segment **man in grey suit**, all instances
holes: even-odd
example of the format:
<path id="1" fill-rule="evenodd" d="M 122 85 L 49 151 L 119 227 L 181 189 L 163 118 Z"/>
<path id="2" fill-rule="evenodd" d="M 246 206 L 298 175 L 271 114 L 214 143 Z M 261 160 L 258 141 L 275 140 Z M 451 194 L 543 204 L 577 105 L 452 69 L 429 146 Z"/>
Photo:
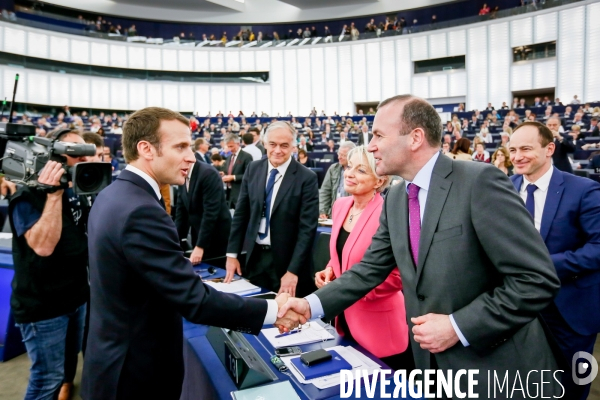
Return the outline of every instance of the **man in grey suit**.
<path id="1" fill-rule="evenodd" d="M 368 147 L 377 161 L 377 175 L 399 175 L 406 181 L 391 188 L 385 200 L 378 230 L 361 262 L 321 289 L 303 299 L 290 299 L 281 310 L 292 309 L 307 317 L 331 319 L 383 282 L 397 265 L 402 277 L 411 342 L 416 368 L 449 370 L 478 369 L 476 392 L 480 398 L 488 398 L 488 372 L 503 379 L 507 373 L 510 388 L 517 378 L 533 394 L 540 381 L 540 370 L 557 371 L 557 364 L 537 315 L 552 301 L 559 288 L 559 281 L 547 250 L 509 179 L 498 169 L 482 163 L 454 161 L 440 153 L 441 121 L 435 109 L 424 100 L 404 94 L 383 101 L 378 108 L 373 127 L 373 138 Z M 546 374 L 543 394 L 563 392 L 555 379 Z M 501 398 L 519 398 L 526 393 L 518 391 L 509 396 L 504 391 Z M 531 370 L 538 370 L 537 378 L 524 379 Z M 461 380 L 461 389 L 466 390 L 467 378 Z"/>
<path id="2" fill-rule="evenodd" d="M 338 198 L 348 196 L 344 189 L 343 177 L 344 171 L 347 165 L 347 155 L 349 151 L 355 147 L 354 142 L 346 141 L 338 148 L 338 163 L 331 165 L 327 171 L 319 192 L 319 218 L 327 219 L 331 217 L 331 212 L 333 204 Z"/>

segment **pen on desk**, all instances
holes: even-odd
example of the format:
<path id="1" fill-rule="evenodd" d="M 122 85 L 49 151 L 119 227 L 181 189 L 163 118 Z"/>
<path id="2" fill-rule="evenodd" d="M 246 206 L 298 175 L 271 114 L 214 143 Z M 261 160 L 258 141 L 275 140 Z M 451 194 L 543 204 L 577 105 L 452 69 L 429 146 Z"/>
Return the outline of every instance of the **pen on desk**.
<path id="1" fill-rule="evenodd" d="M 295 330 L 293 331 L 287 332 L 282 334 L 276 335 L 275 338 L 279 338 L 290 335 L 301 332 L 299 330 Z"/>

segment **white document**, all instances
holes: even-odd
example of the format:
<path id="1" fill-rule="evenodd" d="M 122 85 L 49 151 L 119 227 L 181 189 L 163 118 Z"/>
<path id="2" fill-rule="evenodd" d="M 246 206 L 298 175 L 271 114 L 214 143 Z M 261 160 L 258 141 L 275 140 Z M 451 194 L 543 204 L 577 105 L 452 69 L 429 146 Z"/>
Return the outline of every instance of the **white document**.
<path id="1" fill-rule="evenodd" d="M 0 239 L 12 239 L 12 233 L 8 233 L 0 232 Z"/>
<path id="2" fill-rule="evenodd" d="M 372 375 L 375 370 L 381 369 L 381 366 L 353 347 L 335 346 L 324 350 L 334 350 L 353 367 L 353 370 L 361 369 L 362 370 L 368 370 L 369 376 Z M 340 381 L 340 373 L 325 376 L 309 380 L 304 379 L 291 362 L 291 359 L 297 358 L 301 356 L 295 356 L 291 357 L 282 357 L 281 359 L 300 383 L 305 384 L 313 384 L 319 389 L 325 389 L 339 385 Z"/>
<path id="3" fill-rule="evenodd" d="M 287 335 L 277 338 L 280 334 L 278 328 L 263 329 L 262 332 L 268 340 L 275 348 L 291 346 L 295 346 L 326 341 L 327 340 L 334 339 L 334 336 L 323 327 L 313 322 L 308 328 L 304 329 L 297 333 Z"/>
<path id="4" fill-rule="evenodd" d="M 244 279 L 239 279 L 230 283 L 226 283 L 206 281 L 204 283 L 209 286 L 210 286 L 218 291 L 225 293 L 236 294 L 241 296 L 260 292 L 261 288 L 257 286 L 252 284 L 248 281 Z"/>

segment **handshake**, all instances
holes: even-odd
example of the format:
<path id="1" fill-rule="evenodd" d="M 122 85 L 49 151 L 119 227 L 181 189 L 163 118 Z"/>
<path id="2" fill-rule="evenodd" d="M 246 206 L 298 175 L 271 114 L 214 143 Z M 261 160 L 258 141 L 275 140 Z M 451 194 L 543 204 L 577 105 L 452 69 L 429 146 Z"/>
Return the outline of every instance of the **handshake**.
<path id="1" fill-rule="evenodd" d="M 308 300 L 292 297 L 287 293 L 280 293 L 275 300 L 278 306 L 278 312 L 277 319 L 274 324 L 279 329 L 280 333 L 284 333 L 296 328 L 300 325 L 305 324 L 311 317 L 311 312 Z"/>

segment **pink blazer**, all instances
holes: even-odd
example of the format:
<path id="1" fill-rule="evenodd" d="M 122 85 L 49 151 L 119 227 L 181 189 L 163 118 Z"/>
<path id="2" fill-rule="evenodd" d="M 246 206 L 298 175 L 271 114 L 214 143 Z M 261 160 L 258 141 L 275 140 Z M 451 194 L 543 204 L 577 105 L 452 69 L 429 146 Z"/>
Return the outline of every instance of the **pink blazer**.
<path id="1" fill-rule="evenodd" d="M 390 274 L 386 280 L 360 300 L 345 311 L 346 320 L 354 339 L 365 348 L 378 357 L 385 357 L 401 353 L 406 350 L 409 338 L 404 299 L 402 292 L 402 282 L 397 267 Z M 354 202 L 352 196 L 339 198 L 333 205 L 332 214 L 333 223 L 330 244 L 330 252 L 331 258 L 327 266 L 332 267 L 336 278 L 361 260 L 379 226 L 379 219 L 383 203 L 383 199 L 378 192 L 359 217 L 345 244 L 342 255 L 342 263 L 340 267 L 336 243 L 346 217 Z"/>

